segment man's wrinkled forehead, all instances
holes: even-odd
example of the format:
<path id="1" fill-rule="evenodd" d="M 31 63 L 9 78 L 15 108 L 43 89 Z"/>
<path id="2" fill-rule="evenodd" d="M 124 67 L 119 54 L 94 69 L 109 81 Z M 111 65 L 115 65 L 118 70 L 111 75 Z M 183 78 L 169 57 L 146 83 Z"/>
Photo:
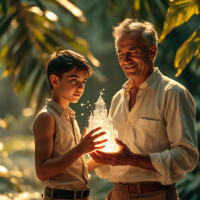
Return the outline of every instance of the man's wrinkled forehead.
<path id="1" fill-rule="evenodd" d="M 140 32 L 136 31 L 132 32 L 130 32 L 122 34 L 117 40 L 116 43 L 116 52 L 120 51 L 120 48 L 125 48 L 123 47 L 132 48 L 136 48 L 138 43 L 142 43 L 142 36 Z"/>

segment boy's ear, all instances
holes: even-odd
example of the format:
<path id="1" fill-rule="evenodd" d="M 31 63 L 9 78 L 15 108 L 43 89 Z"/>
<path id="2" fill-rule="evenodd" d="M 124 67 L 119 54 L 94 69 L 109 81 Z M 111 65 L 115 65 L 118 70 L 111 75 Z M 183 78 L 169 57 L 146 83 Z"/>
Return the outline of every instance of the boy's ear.
<path id="1" fill-rule="evenodd" d="M 56 75 L 52 74 L 49 79 L 53 87 L 58 87 L 58 79 L 59 79 Z"/>

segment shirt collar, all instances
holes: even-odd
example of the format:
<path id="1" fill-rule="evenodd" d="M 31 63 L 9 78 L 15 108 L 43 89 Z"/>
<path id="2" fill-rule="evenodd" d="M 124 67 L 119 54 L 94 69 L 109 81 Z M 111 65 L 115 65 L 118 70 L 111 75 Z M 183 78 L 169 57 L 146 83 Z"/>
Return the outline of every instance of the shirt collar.
<path id="1" fill-rule="evenodd" d="M 123 90 L 124 88 L 125 93 L 128 92 L 129 92 L 133 85 L 133 83 L 131 79 L 129 79 L 129 80 L 125 82 L 122 86 Z"/>
<path id="2" fill-rule="evenodd" d="M 75 112 L 71 109 L 69 107 L 66 109 L 62 107 L 62 106 L 51 99 L 47 99 L 46 101 L 46 105 L 48 105 L 52 107 L 57 111 L 60 116 L 62 116 L 64 114 L 68 115 L 76 117 L 75 116 Z"/>
<path id="3" fill-rule="evenodd" d="M 156 88 L 158 83 L 162 76 L 162 74 L 156 66 L 153 72 L 146 80 L 147 81 L 145 81 L 152 90 L 155 91 Z"/>
<path id="4" fill-rule="evenodd" d="M 140 85 L 140 88 L 146 87 L 147 84 L 153 91 L 155 90 L 160 79 L 162 75 L 162 74 L 156 66 L 152 74 L 147 78 L 145 82 Z M 130 90 L 133 85 L 133 83 L 131 79 L 130 79 L 124 83 L 122 87 L 124 89 L 125 93 L 130 91 Z"/>

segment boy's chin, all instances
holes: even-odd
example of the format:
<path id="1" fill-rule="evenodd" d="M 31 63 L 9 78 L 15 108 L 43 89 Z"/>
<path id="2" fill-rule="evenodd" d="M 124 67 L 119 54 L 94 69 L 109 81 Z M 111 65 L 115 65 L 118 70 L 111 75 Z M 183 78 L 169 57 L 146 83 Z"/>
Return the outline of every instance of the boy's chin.
<path id="1" fill-rule="evenodd" d="M 80 100 L 78 99 L 70 101 L 72 103 L 76 103 Z"/>

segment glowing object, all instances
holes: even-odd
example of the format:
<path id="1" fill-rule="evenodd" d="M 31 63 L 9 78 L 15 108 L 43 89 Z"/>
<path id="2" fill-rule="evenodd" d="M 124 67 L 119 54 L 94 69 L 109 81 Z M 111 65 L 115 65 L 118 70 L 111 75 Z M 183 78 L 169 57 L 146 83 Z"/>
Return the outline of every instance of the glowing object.
<path id="1" fill-rule="evenodd" d="M 106 104 L 103 99 L 101 95 L 102 95 L 102 92 L 100 90 L 100 96 L 95 104 L 95 110 L 93 110 L 93 114 L 92 116 L 92 111 L 88 121 L 88 133 L 92 130 L 98 127 L 99 127 L 103 128 L 98 132 L 106 131 L 106 134 L 102 136 L 97 139 L 98 141 L 101 140 L 108 139 L 108 141 L 104 144 L 106 145 L 105 148 L 101 149 L 101 151 L 108 152 L 115 152 L 119 150 L 119 148 L 114 139 L 118 137 L 118 132 L 115 130 L 113 130 L 113 120 L 109 117 L 107 117 L 107 113 Z M 103 145 L 98 145 L 101 146 Z"/>

